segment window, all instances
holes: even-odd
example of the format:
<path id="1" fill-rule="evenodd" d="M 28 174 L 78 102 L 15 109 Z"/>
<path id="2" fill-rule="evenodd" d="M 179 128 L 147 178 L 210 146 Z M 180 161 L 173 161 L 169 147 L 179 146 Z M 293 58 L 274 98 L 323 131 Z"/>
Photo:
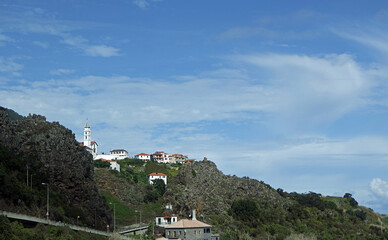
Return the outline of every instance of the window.
<path id="1" fill-rule="evenodd" d="M 176 231 L 174 231 L 174 237 L 176 237 Z"/>

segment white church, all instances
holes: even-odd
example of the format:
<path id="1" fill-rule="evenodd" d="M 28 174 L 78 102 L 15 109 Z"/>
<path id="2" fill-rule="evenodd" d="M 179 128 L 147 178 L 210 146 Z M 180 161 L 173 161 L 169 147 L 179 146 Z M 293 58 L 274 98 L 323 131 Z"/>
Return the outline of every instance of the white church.
<path id="1" fill-rule="evenodd" d="M 98 145 L 96 141 L 92 141 L 91 138 L 91 132 L 90 127 L 88 122 L 87 120 L 84 129 L 84 141 L 79 143 L 81 144 L 80 145 L 85 147 L 87 151 L 91 153 L 93 156 L 93 160 L 95 160 L 108 161 L 110 164 L 110 168 L 119 172 L 120 172 L 120 166 L 117 162 L 116 160 L 121 160 L 127 158 L 129 158 L 129 155 L 127 151 L 123 149 L 114 150 L 110 151 L 110 154 L 98 154 Z"/>
<path id="2" fill-rule="evenodd" d="M 84 141 L 79 143 L 81 146 L 85 146 L 86 150 L 92 154 L 94 160 L 97 155 L 98 151 L 98 146 L 97 142 L 93 141 L 91 141 L 91 132 L 90 127 L 88 122 L 87 120 L 84 129 Z"/>

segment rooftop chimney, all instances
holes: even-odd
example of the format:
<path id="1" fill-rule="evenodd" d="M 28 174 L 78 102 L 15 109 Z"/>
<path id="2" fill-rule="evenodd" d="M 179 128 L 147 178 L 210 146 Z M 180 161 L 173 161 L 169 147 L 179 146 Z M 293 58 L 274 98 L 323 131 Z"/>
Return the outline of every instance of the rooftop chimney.
<path id="1" fill-rule="evenodd" d="M 192 212 L 192 220 L 197 220 L 196 217 L 196 212 L 195 208 Z"/>

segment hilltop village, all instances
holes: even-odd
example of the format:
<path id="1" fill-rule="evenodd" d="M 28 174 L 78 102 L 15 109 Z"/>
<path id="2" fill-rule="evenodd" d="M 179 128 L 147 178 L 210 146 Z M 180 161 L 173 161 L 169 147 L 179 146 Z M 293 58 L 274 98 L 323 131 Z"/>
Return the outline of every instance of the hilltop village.
<path id="1" fill-rule="evenodd" d="M 80 145 L 85 147 L 87 151 L 93 155 L 93 160 L 98 160 L 108 162 L 110 163 L 110 168 L 119 172 L 120 172 L 120 166 L 117 161 L 125 159 L 130 158 L 130 155 L 127 150 L 123 149 L 114 149 L 110 151 L 110 154 L 98 154 L 98 143 L 92 140 L 91 135 L 91 129 L 87 120 L 84 129 L 84 138 Z M 175 163 L 180 164 L 189 164 L 195 161 L 195 159 L 189 159 L 187 155 L 179 154 L 169 154 L 162 151 L 157 151 L 151 154 L 143 153 L 135 154 L 133 158 L 145 161 L 154 161 L 158 163 L 162 163 L 173 164 Z"/>
<path id="2" fill-rule="evenodd" d="M 192 212 L 191 219 L 182 219 L 178 221 L 177 216 L 156 216 L 154 224 L 157 228 L 157 234 L 156 240 L 182 239 L 209 240 L 219 240 L 220 238 L 219 234 L 212 234 L 211 230 L 212 226 L 196 219 L 196 211 L 195 208 Z M 92 154 L 94 161 L 110 162 L 110 169 L 120 172 L 120 165 L 118 161 L 131 158 L 128 151 L 124 149 L 115 149 L 110 151 L 110 154 L 98 154 L 98 144 L 96 141 L 92 141 L 91 134 L 91 129 L 87 120 L 84 129 L 84 137 L 83 142 L 78 143 L 85 147 L 88 152 Z M 181 154 L 169 154 L 162 151 L 158 151 L 150 154 L 142 153 L 134 155 L 134 158 L 145 162 L 150 161 L 166 164 L 185 164 L 187 165 L 193 163 L 196 159 L 189 159 L 188 156 Z M 156 184 L 158 180 L 163 181 L 164 185 L 167 186 L 167 174 L 157 172 L 153 172 L 147 175 L 147 182 L 152 185 Z M 170 205 L 167 209 L 171 209 Z"/>

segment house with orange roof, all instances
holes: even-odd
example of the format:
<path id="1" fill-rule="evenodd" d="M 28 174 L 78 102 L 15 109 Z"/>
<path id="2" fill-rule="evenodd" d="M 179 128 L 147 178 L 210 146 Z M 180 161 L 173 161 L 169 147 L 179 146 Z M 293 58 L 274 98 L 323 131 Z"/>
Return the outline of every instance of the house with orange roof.
<path id="1" fill-rule="evenodd" d="M 159 152 L 152 153 L 151 156 L 151 160 L 155 161 L 159 163 L 169 163 L 169 155 L 166 153 L 162 151 L 157 151 Z"/>
<path id="2" fill-rule="evenodd" d="M 167 175 L 162 173 L 154 173 L 156 172 L 149 174 L 148 173 L 147 178 L 150 184 L 153 184 L 153 181 L 157 179 L 160 179 L 164 181 L 165 185 L 167 185 Z"/>
<path id="3" fill-rule="evenodd" d="M 151 156 L 149 154 L 143 153 L 142 153 L 135 155 L 135 158 L 138 159 L 145 161 L 149 161 L 151 160 Z"/>

